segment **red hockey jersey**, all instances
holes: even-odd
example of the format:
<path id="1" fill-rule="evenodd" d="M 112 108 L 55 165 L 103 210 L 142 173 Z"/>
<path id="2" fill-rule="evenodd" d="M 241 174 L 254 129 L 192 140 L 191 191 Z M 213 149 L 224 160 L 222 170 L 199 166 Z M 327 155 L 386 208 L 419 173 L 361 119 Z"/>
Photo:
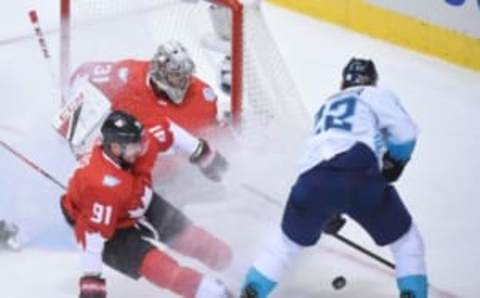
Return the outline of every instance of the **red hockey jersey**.
<path id="1" fill-rule="evenodd" d="M 148 198 L 143 196 L 151 196 L 151 173 L 157 154 L 170 149 L 173 143 L 173 136 L 168 127 L 163 127 L 165 137 L 163 143 L 146 131 L 145 150 L 135 163 L 131 169 L 125 170 L 107 156 L 100 145 L 95 146 L 90 155 L 83 158 L 70 180 L 67 191 L 62 203 L 68 214 L 75 222 L 75 234 L 79 243 L 85 244 L 85 233 L 100 233 L 103 238 L 110 239 L 117 229 L 131 226 L 136 222 L 140 209 L 148 207 L 143 205 Z"/>
<path id="2" fill-rule="evenodd" d="M 79 76 L 88 76 L 90 82 L 105 94 L 112 102 L 112 109 L 118 109 L 127 111 L 138 119 L 147 127 L 153 124 L 158 116 L 166 116 L 191 133 L 198 135 L 204 129 L 217 123 L 217 96 L 210 86 L 197 77 L 193 76 L 191 84 L 183 102 L 179 105 L 172 103 L 165 94 L 155 94 L 150 85 L 148 78 L 149 61 L 123 60 L 115 63 L 105 62 L 83 64 L 75 73 L 73 79 Z"/>

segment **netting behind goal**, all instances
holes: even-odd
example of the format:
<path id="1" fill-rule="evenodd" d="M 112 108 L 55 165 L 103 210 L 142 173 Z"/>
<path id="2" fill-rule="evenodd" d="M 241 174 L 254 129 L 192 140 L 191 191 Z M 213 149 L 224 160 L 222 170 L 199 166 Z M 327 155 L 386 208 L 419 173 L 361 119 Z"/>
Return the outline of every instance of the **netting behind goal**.
<path id="1" fill-rule="evenodd" d="M 239 131 L 238 138 L 230 144 L 217 144 L 232 164 L 229 174 L 237 186 L 242 181 L 266 191 L 283 200 L 295 176 L 295 165 L 309 121 L 293 80 L 290 75 L 265 20 L 258 0 L 248 0 L 241 3 L 236 0 L 220 0 L 216 1 L 229 9 L 226 17 L 231 20 L 230 35 L 230 39 L 218 34 L 218 27 L 214 27 L 211 18 L 211 2 L 203 1 L 192 2 L 176 0 L 63 0 L 62 24 L 62 76 L 64 83 L 72 71 L 81 64 L 90 61 L 113 61 L 126 58 L 149 59 L 161 43 L 173 39 L 184 43 L 196 64 L 196 73 L 216 89 L 219 96 L 220 110 L 228 110 Z M 221 92 L 219 86 L 219 65 L 225 55 L 232 55 L 232 94 Z"/>
<path id="2" fill-rule="evenodd" d="M 71 72 L 80 64 L 91 61 L 113 61 L 130 58 L 145 60 L 150 59 L 160 44 L 170 40 L 178 40 L 182 42 L 192 55 L 197 66 L 197 73 L 207 81 L 212 82 L 216 81 L 213 62 L 206 51 L 200 46 L 200 37 L 209 30 L 208 5 L 204 3 L 194 5 L 174 0 L 167 1 L 163 0 L 79 0 L 75 1 L 63 0 L 63 5 L 69 4 L 68 12 L 64 12 L 62 22 L 62 80 L 67 80 Z"/>
<path id="3" fill-rule="evenodd" d="M 255 127 L 264 127 L 278 120 L 287 121 L 292 123 L 303 117 L 304 109 L 299 103 L 299 96 L 270 34 L 257 1 L 246 2 L 242 5 L 236 0 L 222 0 L 217 2 L 229 7 L 232 12 L 232 44 L 217 37 L 218 42 L 209 43 L 205 40 L 215 40 L 213 28 L 209 13 L 210 2 L 200 1 L 193 3 L 177 0 L 62 0 L 62 33 L 61 76 L 64 85 L 72 71 L 80 64 L 91 61 L 113 61 L 126 58 L 149 59 L 160 43 L 173 39 L 181 41 L 188 49 L 197 66 L 197 74 L 213 86 L 218 87 L 220 61 L 227 52 L 233 56 L 233 88 L 231 96 L 221 93 L 222 104 L 228 106 L 245 131 L 251 130 Z"/>

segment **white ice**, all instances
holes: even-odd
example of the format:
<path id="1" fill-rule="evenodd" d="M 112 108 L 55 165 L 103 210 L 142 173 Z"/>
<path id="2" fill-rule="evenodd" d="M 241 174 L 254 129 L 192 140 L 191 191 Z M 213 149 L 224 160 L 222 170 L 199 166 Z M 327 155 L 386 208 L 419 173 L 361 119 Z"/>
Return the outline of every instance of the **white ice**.
<path id="1" fill-rule="evenodd" d="M 312 114 L 324 98 L 338 89 L 340 70 L 352 55 L 374 58 L 380 74 L 380 84 L 395 90 L 422 129 L 417 150 L 398 186 L 402 196 L 413 214 L 426 242 L 428 269 L 431 286 L 431 297 L 478 297 L 479 288 L 477 274 L 480 263 L 478 232 L 480 227 L 478 214 L 480 191 L 476 186 L 479 181 L 480 158 L 477 152 L 480 138 L 480 126 L 476 120 L 480 109 L 480 73 L 469 70 L 270 5 L 265 5 L 263 11 L 306 104 Z M 0 217 L 17 222 L 21 226 L 23 236 L 30 245 L 20 252 L 0 252 L 0 298 L 63 298 L 76 296 L 79 268 L 70 233 L 61 218 L 57 202 L 62 190 L 4 149 L 0 147 Z M 57 19 L 50 1 L 33 1 L 23 0 L 4 3 L 0 13 L 0 91 L 0 140 L 8 143 L 65 184 L 73 166 L 73 160 L 64 144 L 51 129 L 49 121 L 59 105 L 52 99 L 51 80 L 35 39 L 28 36 L 31 30 L 27 17 L 27 9 L 38 8 L 46 28 L 55 28 Z M 397 297 L 393 274 L 388 268 L 325 236 L 318 246 L 309 250 L 287 280 L 281 284 L 274 297 L 302 298 L 325 297 Z M 237 198 L 221 203 L 191 207 L 188 212 L 213 231 L 221 234 L 239 251 L 233 268 L 220 276 L 235 288 L 240 285 L 242 275 L 262 244 L 262 237 L 278 223 L 279 211 L 244 189 Z M 109 297 L 171 297 L 143 281 L 135 282 L 107 269 Z M 389 259 L 389 250 L 376 247 L 363 231 L 350 222 L 344 230 L 345 235 Z M 349 282 L 342 291 L 334 291 L 329 283 L 336 275 L 344 275 Z M 192 265 L 204 270 L 199 264 L 192 261 Z M 55 46 L 52 54 L 57 55 Z"/>

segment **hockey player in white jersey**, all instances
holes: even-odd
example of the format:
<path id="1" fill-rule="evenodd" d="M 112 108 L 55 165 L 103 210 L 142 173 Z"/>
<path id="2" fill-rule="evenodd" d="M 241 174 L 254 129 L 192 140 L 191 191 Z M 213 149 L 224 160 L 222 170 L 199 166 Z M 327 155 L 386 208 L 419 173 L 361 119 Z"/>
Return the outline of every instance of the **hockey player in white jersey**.
<path id="1" fill-rule="evenodd" d="M 298 179 L 292 188 L 284 212 L 280 231 L 274 235 L 266 248 L 257 258 L 247 274 L 242 291 L 242 298 L 266 298 L 304 249 L 317 243 L 329 220 L 341 213 L 346 214 L 363 227 L 379 246 L 390 246 L 396 265 L 396 274 L 400 297 L 426 298 L 428 290 L 423 241 L 408 211 L 392 183 L 399 178 L 414 149 L 417 136 L 417 127 L 394 94 L 387 90 L 377 87 L 377 73 L 373 61 L 352 58 L 344 69 L 341 91 L 328 98 L 315 117 L 314 133 L 308 143 Z"/>

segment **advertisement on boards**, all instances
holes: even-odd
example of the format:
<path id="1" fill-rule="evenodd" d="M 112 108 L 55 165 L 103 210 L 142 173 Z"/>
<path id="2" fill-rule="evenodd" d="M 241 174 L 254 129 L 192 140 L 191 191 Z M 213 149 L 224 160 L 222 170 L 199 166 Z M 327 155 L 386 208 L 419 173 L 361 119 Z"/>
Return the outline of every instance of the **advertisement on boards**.
<path id="1" fill-rule="evenodd" d="M 441 26 L 475 38 L 480 38 L 480 0 L 424 0 L 420 1 L 416 0 L 368 0 L 369 3 L 413 17 L 435 25 Z"/>

